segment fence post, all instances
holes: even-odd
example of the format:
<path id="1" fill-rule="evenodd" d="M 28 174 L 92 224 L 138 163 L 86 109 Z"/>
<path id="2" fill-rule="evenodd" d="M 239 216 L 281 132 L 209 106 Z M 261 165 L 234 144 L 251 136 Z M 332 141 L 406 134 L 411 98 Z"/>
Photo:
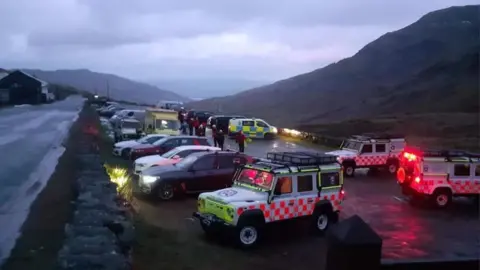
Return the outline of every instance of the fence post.
<path id="1" fill-rule="evenodd" d="M 326 270 L 359 270 L 357 269 L 380 270 L 381 258 L 382 240 L 378 234 L 364 221 L 357 215 L 351 217 L 340 222 L 329 231 L 327 237 L 327 241 Z"/>

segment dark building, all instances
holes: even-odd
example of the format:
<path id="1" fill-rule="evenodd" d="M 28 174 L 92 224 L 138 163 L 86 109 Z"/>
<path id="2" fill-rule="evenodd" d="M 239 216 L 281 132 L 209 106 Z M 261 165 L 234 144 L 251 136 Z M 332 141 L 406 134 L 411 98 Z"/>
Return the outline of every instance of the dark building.
<path id="1" fill-rule="evenodd" d="M 49 84 L 31 75 L 19 70 L 12 72 L 0 80 L 0 102 L 4 104 L 14 105 L 25 104 L 39 104 L 53 101 L 54 97 L 49 88 Z"/>

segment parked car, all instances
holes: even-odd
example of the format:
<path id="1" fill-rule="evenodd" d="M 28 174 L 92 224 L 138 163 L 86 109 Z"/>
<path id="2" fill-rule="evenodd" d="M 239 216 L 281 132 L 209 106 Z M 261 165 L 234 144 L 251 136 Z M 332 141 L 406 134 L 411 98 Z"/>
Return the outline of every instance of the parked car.
<path id="1" fill-rule="evenodd" d="M 186 118 L 187 120 L 193 118 L 198 117 L 199 123 L 202 124 L 206 124 L 209 118 L 209 117 L 213 115 L 213 113 L 208 111 L 199 111 L 191 110 L 187 112 Z"/>
<path id="2" fill-rule="evenodd" d="M 224 132 L 228 132 L 229 121 L 232 119 L 241 118 L 245 118 L 245 116 L 237 115 L 214 115 L 209 118 L 209 121 L 207 121 L 207 125 L 210 127 L 213 125 L 215 125 L 218 130 L 223 130 Z"/>
<path id="3" fill-rule="evenodd" d="M 198 145 L 211 146 L 206 137 L 192 136 L 168 136 L 157 141 L 151 144 L 143 144 L 132 147 L 130 154 L 130 159 L 135 160 L 141 157 L 157 154 L 163 154 L 167 152 L 176 147 L 186 145 Z"/>
<path id="4" fill-rule="evenodd" d="M 138 184 L 141 192 L 163 200 L 169 200 L 180 194 L 189 193 L 196 193 L 221 189 L 232 185 L 233 176 L 238 165 L 248 163 L 253 159 L 245 154 L 228 151 L 222 151 L 212 152 L 206 151 L 191 154 L 177 163 L 169 165 L 152 167 L 141 172 L 139 176 Z"/>
<path id="5" fill-rule="evenodd" d="M 184 158 L 193 153 L 207 151 L 220 151 L 221 149 L 217 147 L 198 145 L 188 145 L 177 147 L 167 152 L 162 155 L 152 155 L 143 157 L 135 160 L 134 165 L 134 173 L 138 174 L 138 173 L 151 167 L 157 166 L 168 165 L 172 164 L 177 163 Z"/>
<path id="6" fill-rule="evenodd" d="M 145 136 L 137 140 L 131 140 L 119 142 L 114 145 L 113 154 L 113 155 L 117 156 L 121 156 L 127 158 L 129 154 L 132 147 L 143 144 L 152 144 L 161 139 L 165 137 L 167 137 L 167 135 L 161 134 L 152 134 Z"/>
<path id="7" fill-rule="evenodd" d="M 103 117 L 110 118 L 118 111 L 120 111 L 124 109 L 123 107 L 119 107 L 115 105 L 113 105 L 105 109 L 101 110 L 99 113 L 99 115 Z"/>

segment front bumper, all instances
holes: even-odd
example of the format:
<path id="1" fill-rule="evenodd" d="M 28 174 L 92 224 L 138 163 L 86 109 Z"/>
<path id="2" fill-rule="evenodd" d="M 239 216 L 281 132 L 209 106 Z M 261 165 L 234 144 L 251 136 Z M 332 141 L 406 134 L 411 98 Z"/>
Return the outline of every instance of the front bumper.
<path id="1" fill-rule="evenodd" d="M 201 222 L 203 228 L 208 228 L 209 231 L 211 231 L 224 234 L 228 234 L 233 232 L 235 228 L 235 226 L 229 223 L 228 223 L 212 214 L 196 212 L 195 211 L 192 215 Z"/>
<path id="2" fill-rule="evenodd" d="M 142 193 L 147 195 L 152 193 L 154 183 L 144 183 L 142 179 L 142 176 L 137 175 L 135 176 L 138 189 L 137 190 Z"/>

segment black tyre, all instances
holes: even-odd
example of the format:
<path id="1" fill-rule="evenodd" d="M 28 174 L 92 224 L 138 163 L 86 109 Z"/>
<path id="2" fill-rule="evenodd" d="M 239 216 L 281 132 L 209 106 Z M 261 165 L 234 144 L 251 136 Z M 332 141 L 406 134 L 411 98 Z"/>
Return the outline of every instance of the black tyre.
<path id="1" fill-rule="evenodd" d="M 330 226 L 338 222 L 338 214 L 337 212 L 333 212 L 330 210 L 322 210 L 324 209 L 316 211 L 315 212 L 312 216 L 312 222 L 313 228 L 315 232 L 316 233 L 323 236 Z"/>
<path id="2" fill-rule="evenodd" d="M 344 171 L 344 175 L 347 177 L 354 177 L 355 173 L 355 165 L 351 163 L 344 163 L 343 166 Z"/>
<path id="3" fill-rule="evenodd" d="M 254 247 L 258 244 L 260 237 L 261 226 L 257 223 L 254 222 L 250 223 L 246 223 L 240 224 L 237 227 L 234 237 L 236 242 L 238 246 L 244 249 L 249 249 Z"/>
<path id="4" fill-rule="evenodd" d="M 131 148 L 125 148 L 121 150 L 121 156 L 124 158 L 128 158 L 129 156 L 129 154 L 131 150 Z"/>
<path id="5" fill-rule="evenodd" d="M 435 190 L 431 198 L 431 201 L 436 208 L 443 209 L 449 207 L 452 201 L 452 194 L 450 190 L 445 188 L 441 188 L 443 189 L 439 189 Z"/>
<path id="6" fill-rule="evenodd" d="M 265 133 L 264 135 L 264 139 L 269 140 L 275 139 L 274 138 L 273 134 L 269 133 Z"/>
<path id="7" fill-rule="evenodd" d="M 172 200 L 175 196 L 175 191 L 174 186 L 167 183 L 161 183 L 157 188 L 155 193 L 158 198 L 163 201 L 167 201 Z"/>
<path id="8" fill-rule="evenodd" d="M 399 163 L 398 160 L 389 160 L 387 163 L 387 169 L 390 174 L 395 175 L 396 175 L 397 171 L 399 167 Z"/>

